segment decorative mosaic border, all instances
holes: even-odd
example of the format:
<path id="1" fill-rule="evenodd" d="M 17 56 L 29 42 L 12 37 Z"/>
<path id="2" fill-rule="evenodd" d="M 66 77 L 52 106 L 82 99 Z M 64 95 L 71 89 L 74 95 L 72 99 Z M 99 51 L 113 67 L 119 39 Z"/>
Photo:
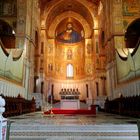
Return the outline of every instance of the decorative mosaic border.
<path id="1" fill-rule="evenodd" d="M 11 131 L 10 136 L 14 137 L 13 136 L 19 137 L 17 136 L 31 136 L 29 137 L 34 136 L 138 136 L 138 133 L 136 132 L 128 132 L 130 133 L 126 132 L 12 132 Z"/>

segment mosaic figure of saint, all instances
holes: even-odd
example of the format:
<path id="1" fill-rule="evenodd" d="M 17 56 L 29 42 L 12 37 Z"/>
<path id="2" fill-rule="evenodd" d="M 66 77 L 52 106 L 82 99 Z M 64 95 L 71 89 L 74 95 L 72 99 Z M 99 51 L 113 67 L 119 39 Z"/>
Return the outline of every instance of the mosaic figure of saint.
<path id="1" fill-rule="evenodd" d="M 74 30 L 73 27 L 72 23 L 68 23 L 66 29 L 66 30 L 61 33 L 57 35 L 57 40 L 64 43 L 73 43 L 80 42 L 82 38 L 81 34 Z"/>
<path id="2" fill-rule="evenodd" d="M 67 59 L 70 59 L 68 60 L 72 59 L 72 50 L 70 49 L 68 49 L 67 54 Z"/>

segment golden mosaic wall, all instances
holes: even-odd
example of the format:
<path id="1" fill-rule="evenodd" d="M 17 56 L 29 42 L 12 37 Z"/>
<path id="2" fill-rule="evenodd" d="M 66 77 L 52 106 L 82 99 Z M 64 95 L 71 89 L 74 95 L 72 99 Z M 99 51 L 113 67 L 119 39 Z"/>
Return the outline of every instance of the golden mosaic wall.
<path id="1" fill-rule="evenodd" d="M 123 23 L 125 30 L 128 26 L 134 19 L 139 18 L 140 12 L 140 0 L 123 0 L 122 6 L 123 10 Z"/>
<path id="2" fill-rule="evenodd" d="M 46 66 L 47 70 L 46 71 L 46 75 L 51 76 L 52 76 L 57 79 L 61 79 L 63 80 L 67 79 L 66 72 L 67 66 L 68 64 L 72 64 L 74 68 L 74 75 L 73 79 L 77 79 L 84 78 L 85 74 L 84 72 L 85 66 L 85 50 L 84 45 L 85 47 L 85 43 L 86 42 L 82 41 L 81 42 L 69 44 L 67 42 L 67 44 L 59 42 L 54 42 L 54 47 L 55 50 L 53 52 L 53 43 L 48 43 L 50 44 L 49 45 L 47 51 L 47 55 L 46 55 L 48 59 Z M 51 41 L 51 40 L 48 41 L 51 42 Z"/>

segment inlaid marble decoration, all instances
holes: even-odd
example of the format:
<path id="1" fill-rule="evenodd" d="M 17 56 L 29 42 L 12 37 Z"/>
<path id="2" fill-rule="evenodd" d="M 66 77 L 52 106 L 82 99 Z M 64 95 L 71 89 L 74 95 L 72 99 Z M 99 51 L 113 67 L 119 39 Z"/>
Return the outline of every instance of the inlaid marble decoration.
<path id="1" fill-rule="evenodd" d="M 95 116 L 96 115 L 60 115 L 46 116 L 44 115 L 40 112 L 35 112 L 37 113 L 32 113 L 14 117 L 11 117 L 10 120 L 12 122 L 10 134 L 10 140 L 138 140 L 138 132 L 136 124 L 136 119 L 134 118 L 127 117 L 116 115 L 103 113 L 99 113 Z M 132 125 L 131 122 L 135 122 Z"/>

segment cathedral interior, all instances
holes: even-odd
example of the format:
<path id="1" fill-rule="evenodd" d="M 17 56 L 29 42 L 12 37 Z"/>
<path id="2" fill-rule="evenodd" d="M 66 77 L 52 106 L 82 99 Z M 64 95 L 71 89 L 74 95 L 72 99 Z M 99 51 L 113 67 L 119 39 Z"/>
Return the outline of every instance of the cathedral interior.
<path id="1" fill-rule="evenodd" d="M 24 99 L 27 104 L 25 108 L 29 108 L 24 112 L 27 113 L 37 110 L 46 111 L 46 108 L 75 109 L 86 109 L 88 110 L 95 107 L 96 111 L 100 111 L 135 117 L 140 117 L 140 52 L 140 0 L 0 0 L 0 84 L 0 94 L 6 101 L 6 110 L 5 115 L 6 117 L 18 115 L 13 111 L 10 115 L 9 106 L 14 105 L 12 110 L 17 110 L 22 114 L 15 106 L 18 105 L 18 98 Z M 75 138 L 70 138 L 67 140 L 76 140 Z M 118 140 L 108 138 L 105 140 Z M 32 103 L 36 103 L 35 109 Z M 77 140 L 83 140 L 82 138 L 77 138 Z M 59 125 L 61 125 L 60 120 L 59 121 Z M 37 139 L 40 140 L 46 140 L 44 139 Z M 134 138 L 129 138 L 132 139 L 137 140 Z"/>

